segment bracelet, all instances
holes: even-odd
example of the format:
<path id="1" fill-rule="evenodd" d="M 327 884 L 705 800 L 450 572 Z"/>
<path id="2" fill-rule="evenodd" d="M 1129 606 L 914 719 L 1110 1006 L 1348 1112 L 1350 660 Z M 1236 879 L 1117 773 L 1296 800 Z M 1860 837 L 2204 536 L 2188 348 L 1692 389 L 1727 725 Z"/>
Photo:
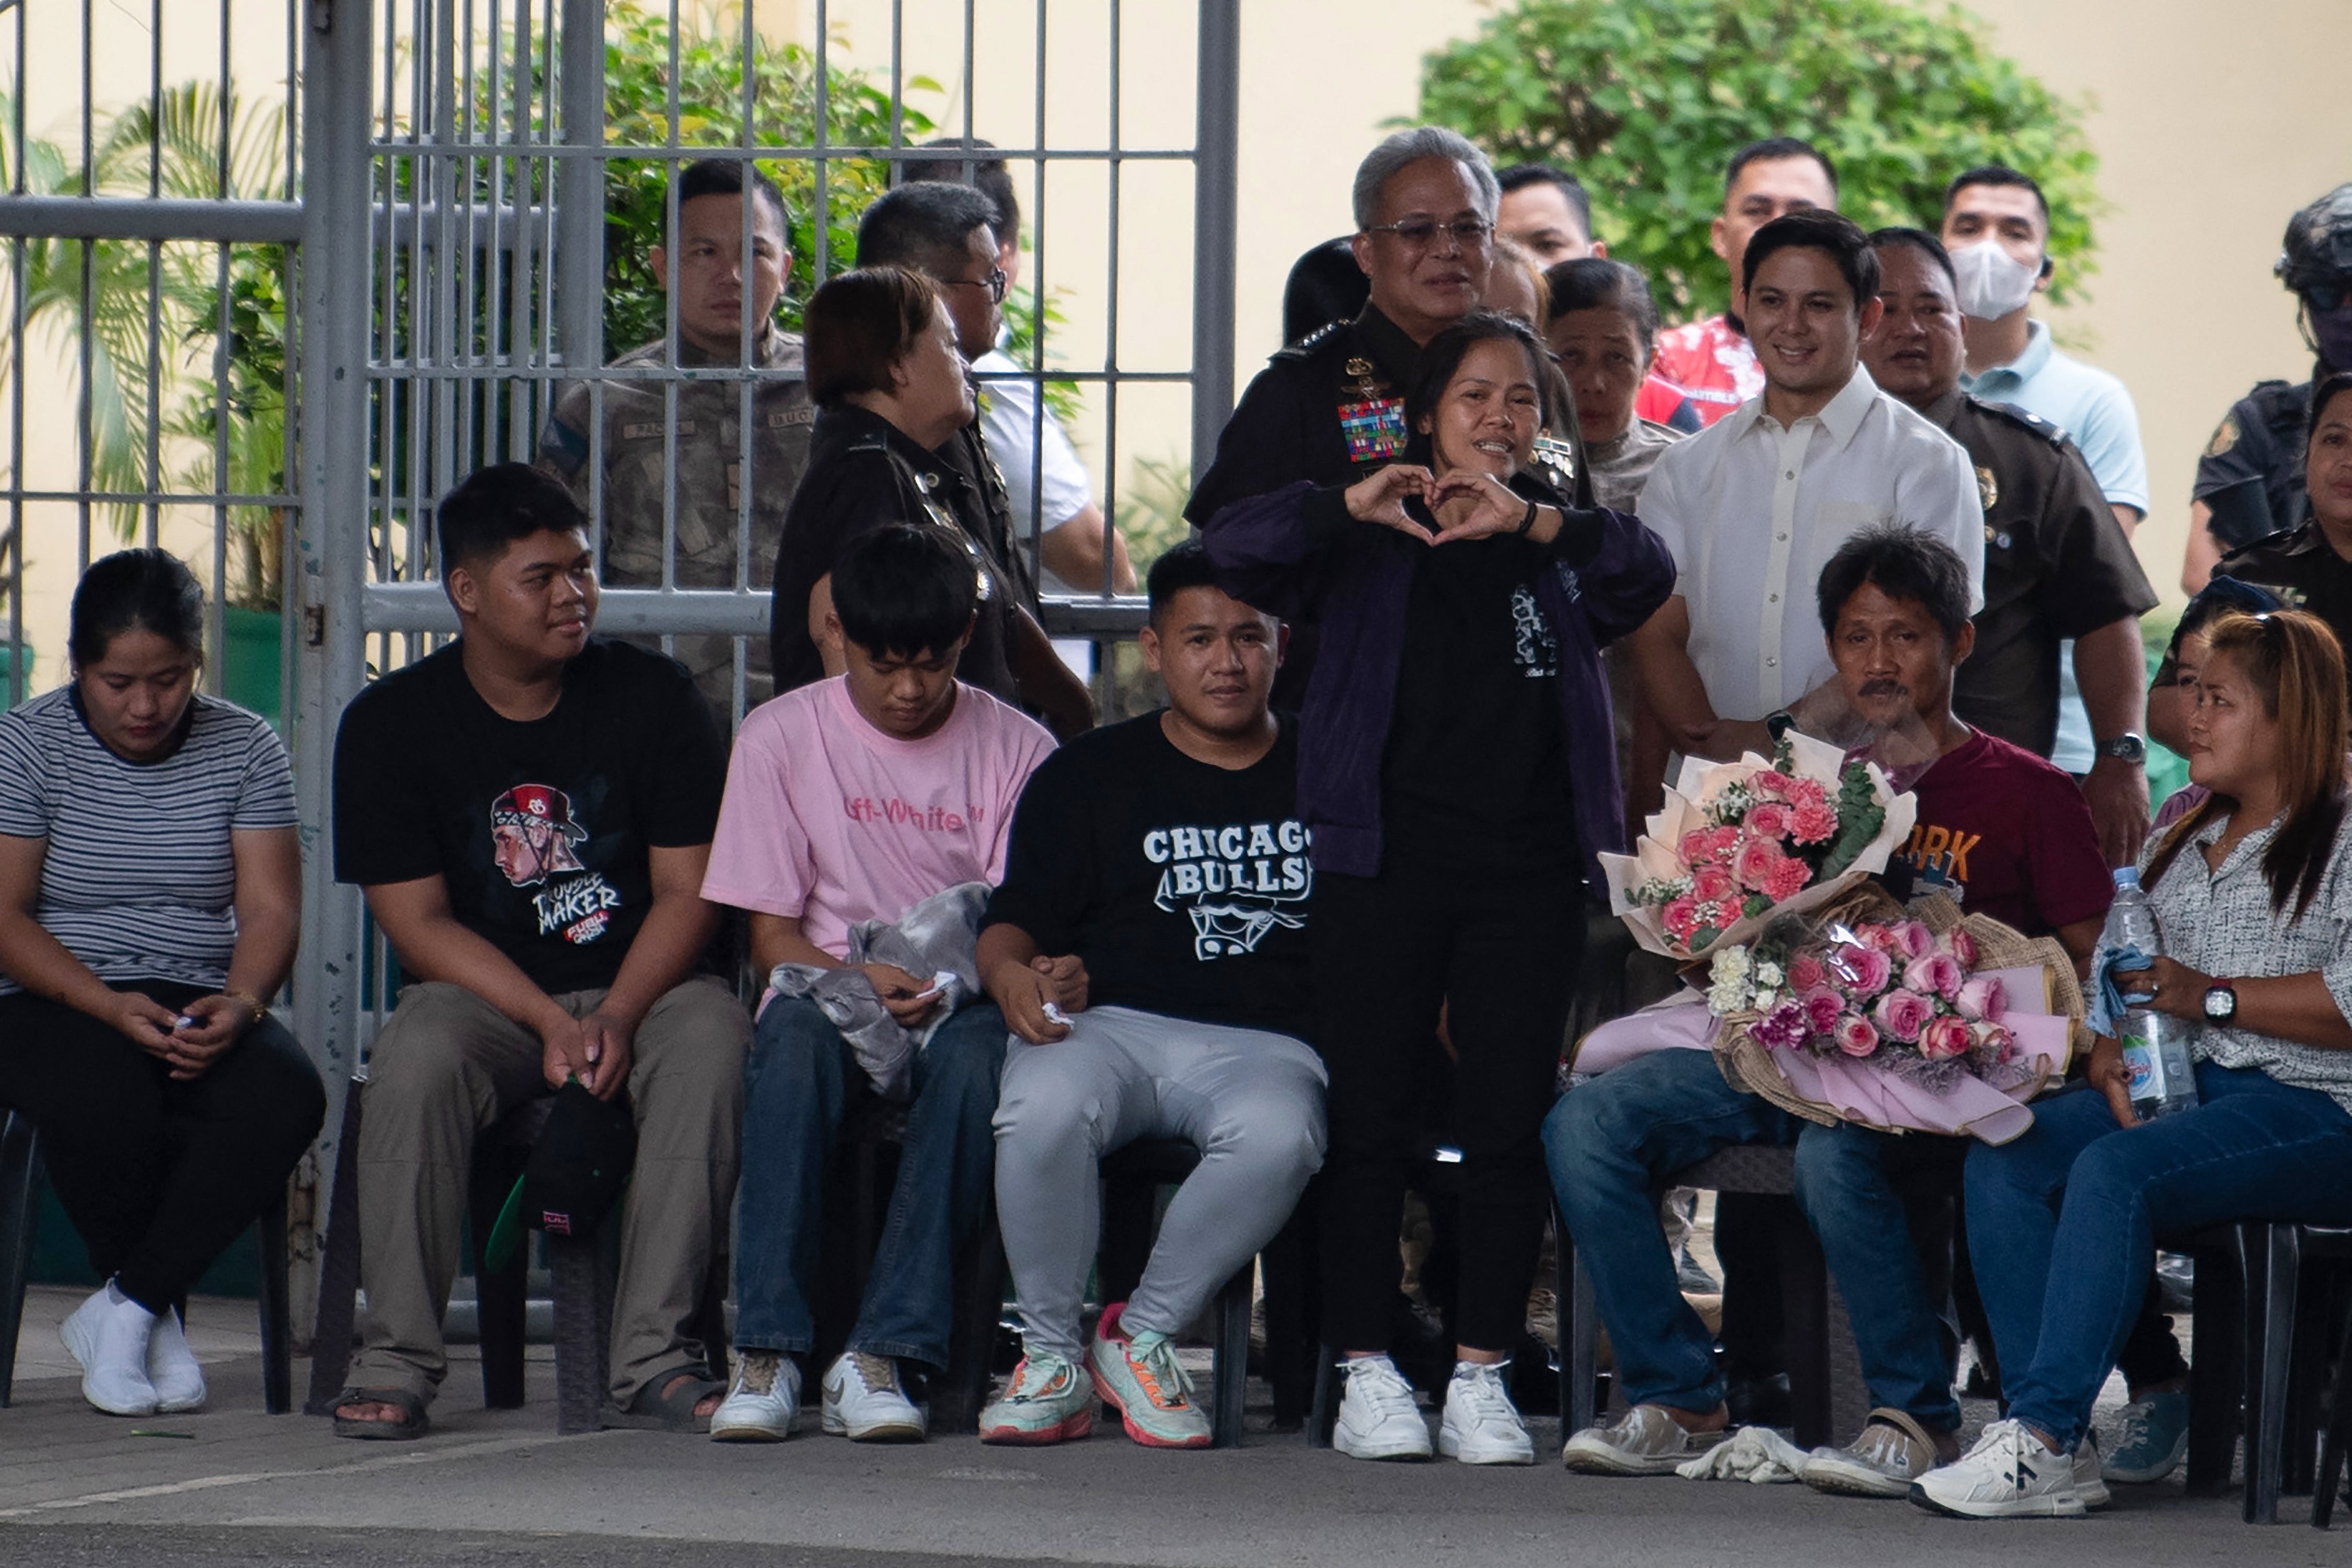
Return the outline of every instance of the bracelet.
<path id="1" fill-rule="evenodd" d="M 1524 538 L 1530 533 L 1538 516 L 1539 509 L 1538 502 L 1530 499 L 1526 512 L 1517 531 L 1517 536 Z"/>
<path id="2" fill-rule="evenodd" d="M 249 1022 L 257 1022 L 267 1014 L 267 1008 L 259 997 L 249 992 L 225 989 L 222 994 L 230 999 L 243 1004 L 248 1008 L 250 1015 Z"/>

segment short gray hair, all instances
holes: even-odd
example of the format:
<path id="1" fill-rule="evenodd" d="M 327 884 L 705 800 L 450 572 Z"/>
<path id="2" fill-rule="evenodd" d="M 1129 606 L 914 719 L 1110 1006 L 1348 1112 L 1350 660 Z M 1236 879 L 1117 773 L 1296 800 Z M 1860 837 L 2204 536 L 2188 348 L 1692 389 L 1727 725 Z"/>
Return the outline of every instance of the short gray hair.
<path id="1" fill-rule="evenodd" d="M 1441 127 L 1421 126 L 1397 132 L 1384 140 L 1365 157 L 1355 174 L 1352 195 L 1353 215 L 1359 232 L 1370 229 L 1377 220 L 1381 192 L 1389 180 L 1409 164 L 1432 157 L 1466 164 L 1477 194 L 1476 208 L 1490 224 L 1497 216 L 1500 191 L 1498 181 L 1485 153 L 1459 133 Z"/>

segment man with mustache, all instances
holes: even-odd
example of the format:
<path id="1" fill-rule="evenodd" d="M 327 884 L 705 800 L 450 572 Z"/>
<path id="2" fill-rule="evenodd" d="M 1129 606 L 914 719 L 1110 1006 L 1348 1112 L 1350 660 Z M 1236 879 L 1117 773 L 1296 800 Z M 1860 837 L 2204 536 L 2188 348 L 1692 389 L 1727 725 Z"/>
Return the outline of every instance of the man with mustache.
<path id="1" fill-rule="evenodd" d="M 1545 1122 L 1544 1142 L 1553 1188 L 1609 1332 L 1629 1411 L 1617 1421 L 1573 1435 L 1562 1453 L 1569 1468 L 1597 1474 L 1661 1474 L 1721 1441 L 1730 1425 L 1707 1328 L 1681 1298 L 1650 1194 L 1658 1180 L 1732 1143 L 1795 1146 L 1795 1198 L 1816 1232 L 1848 1311 L 1875 1410 L 1849 1448 L 1816 1450 L 1802 1478 L 1820 1490 L 1900 1498 L 1918 1476 L 1958 1457 L 1959 1414 L 1937 1306 L 1944 1294 L 1916 1247 L 1891 1172 L 1956 1160 L 1964 1142 L 1805 1122 L 1726 1082 L 1708 1048 L 1708 1012 L 1696 997 L 1622 1018 L 1588 1037 L 1577 1063 L 1614 1062 L 1565 1095 Z M 1949 708 L 1954 672 L 1972 651 L 1968 571 L 1951 545 L 1913 527 L 1879 524 L 1850 537 L 1827 562 L 1815 594 L 1838 698 L 1859 723 L 1865 752 L 1894 766 L 1918 798 L 1917 827 L 1898 858 L 1915 890 L 1940 892 L 2029 933 L 2054 933 L 2079 962 L 2093 948 L 2109 898 L 2108 878 L 2087 809 L 2071 779 L 2047 763 L 1962 722 Z M 2081 1486 L 2096 1482 L 2096 1451 L 2084 1444 Z"/>
<path id="2" fill-rule="evenodd" d="M 2041 756 L 2051 757 L 2059 733 L 2061 644 L 2072 642 L 2074 668 L 2102 733 L 2136 735 L 2144 728 L 2144 668 L 2137 618 L 2158 602 L 2084 455 L 2061 427 L 2021 407 L 1985 401 L 1960 389 L 1964 331 L 1951 258 L 1938 240 L 1920 229 L 1884 228 L 1870 237 L 1880 265 L 1882 324 L 1862 348 L 1862 361 L 1882 389 L 1917 411 L 1969 450 L 1985 512 L 1985 607 L 1975 616 L 1976 651 L 1959 671 L 1954 706 L 1971 722 Z M 2145 781 L 2134 765 L 2120 776 L 2120 788 L 2084 786 L 2111 864 L 2128 864 L 2137 852 L 2145 810 Z"/>

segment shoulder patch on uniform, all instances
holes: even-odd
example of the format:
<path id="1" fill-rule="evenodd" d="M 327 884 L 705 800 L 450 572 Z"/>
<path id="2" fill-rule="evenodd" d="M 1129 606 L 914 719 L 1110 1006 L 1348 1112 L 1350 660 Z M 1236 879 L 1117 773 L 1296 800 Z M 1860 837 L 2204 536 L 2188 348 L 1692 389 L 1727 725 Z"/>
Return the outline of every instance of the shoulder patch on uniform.
<path id="1" fill-rule="evenodd" d="M 2202 456 L 2208 458 L 2217 458 L 2227 453 L 2238 444 L 2242 434 L 2234 410 L 2226 415 L 2213 434 Z"/>

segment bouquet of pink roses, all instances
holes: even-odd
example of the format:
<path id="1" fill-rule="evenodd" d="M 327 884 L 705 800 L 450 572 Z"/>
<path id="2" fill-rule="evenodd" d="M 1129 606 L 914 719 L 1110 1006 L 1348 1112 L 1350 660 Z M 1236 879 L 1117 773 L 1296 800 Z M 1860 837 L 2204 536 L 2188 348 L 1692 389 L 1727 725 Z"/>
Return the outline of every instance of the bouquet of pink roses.
<path id="1" fill-rule="evenodd" d="M 1600 857 L 1612 891 L 1612 905 L 1646 949 L 1679 960 L 1695 960 L 1752 932 L 1768 918 L 1817 907 L 1870 872 L 1880 870 L 1911 828 L 1916 809 L 1910 795 L 1895 795 L 1875 765 L 1846 762 L 1836 748 L 1791 731 L 1780 742 L 1770 763 L 1751 755 L 1732 765 L 1689 761 L 1631 855 Z"/>

